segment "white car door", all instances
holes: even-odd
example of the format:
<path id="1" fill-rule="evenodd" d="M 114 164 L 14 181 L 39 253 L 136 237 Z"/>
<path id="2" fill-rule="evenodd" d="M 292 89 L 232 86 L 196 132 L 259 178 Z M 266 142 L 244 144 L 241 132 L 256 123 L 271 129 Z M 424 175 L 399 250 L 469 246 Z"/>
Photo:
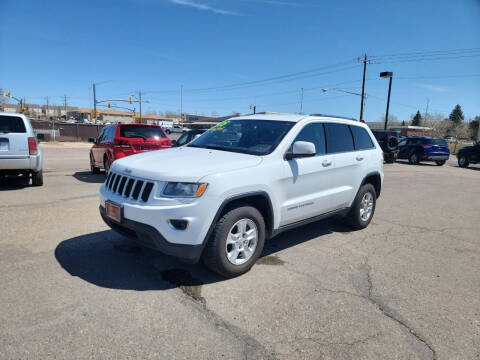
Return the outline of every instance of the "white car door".
<path id="1" fill-rule="evenodd" d="M 281 213 L 280 226 L 286 225 L 329 212 L 333 209 L 332 196 L 331 190 L 334 185 L 334 181 L 330 174 L 334 166 L 332 156 L 326 154 L 325 139 L 325 135 L 323 125 L 321 122 L 306 124 L 297 136 L 294 141 L 305 141 L 314 143 L 316 149 L 317 155 L 312 157 L 302 158 L 298 158 L 284 161 L 284 177 L 282 181 L 284 200 L 281 206 Z"/>
<path id="2" fill-rule="evenodd" d="M 333 123 L 325 123 L 325 129 L 327 149 L 327 154 L 333 156 L 334 166 L 330 174 L 334 180 L 334 184 L 331 191 L 334 196 L 332 196 L 333 208 L 338 209 L 349 207 L 354 198 L 358 180 L 360 177 L 362 163 L 366 163 L 365 155 L 360 152 L 355 151 L 352 132 L 347 124 Z"/>

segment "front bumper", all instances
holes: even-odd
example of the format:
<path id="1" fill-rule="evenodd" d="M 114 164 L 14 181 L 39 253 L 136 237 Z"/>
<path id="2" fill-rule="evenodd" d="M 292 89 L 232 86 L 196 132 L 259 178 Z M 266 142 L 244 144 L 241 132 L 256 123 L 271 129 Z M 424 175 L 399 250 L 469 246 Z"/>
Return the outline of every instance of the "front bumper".
<path id="1" fill-rule="evenodd" d="M 125 218 L 122 221 L 122 223 L 118 223 L 107 218 L 105 212 L 105 208 L 100 205 L 100 213 L 105 223 L 114 230 L 123 235 L 140 243 L 145 246 L 159 251 L 165 254 L 177 257 L 191 263 L 195 263 L 199 261 L 204 246 L 203 244 L 195 245 L 176 244 L 174 243 L 168 242 L 160 232 L 152 226 Z"/>

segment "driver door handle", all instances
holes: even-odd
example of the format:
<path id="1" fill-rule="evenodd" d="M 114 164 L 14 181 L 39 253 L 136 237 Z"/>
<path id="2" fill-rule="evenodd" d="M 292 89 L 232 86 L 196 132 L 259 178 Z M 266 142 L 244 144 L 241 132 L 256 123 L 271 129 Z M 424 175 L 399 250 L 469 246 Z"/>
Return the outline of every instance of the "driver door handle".
<path id="1" fill-rule="evenodd" d="M 325 160 L 322 162 L 322 166 L 327 167 L 331 165 L 332 163 L 332 161 L 330 160 Z"/>
<path id="2" fill-rule="evenodd" d="M 357 156 L 356 159 L 357 161 L 361 161 L 365 158 L 361 156 Z"/>

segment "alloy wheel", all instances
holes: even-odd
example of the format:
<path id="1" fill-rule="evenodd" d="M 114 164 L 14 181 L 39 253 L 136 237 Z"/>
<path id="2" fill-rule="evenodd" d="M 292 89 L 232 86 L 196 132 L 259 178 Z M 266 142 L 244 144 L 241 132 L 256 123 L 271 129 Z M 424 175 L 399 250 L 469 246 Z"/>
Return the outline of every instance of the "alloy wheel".
<path id="1" fill-rule="evenodd" d="M 226 240 L 226 250 L 227 260 L 234 265 L 241 265 L 250 259 L 253 255 L 257 246 L 258 240 L 258 230 L 254 221 L 248 218 L 244 218 L 237 221 L 231 228 L 228 233 Z"/>
<path id="2" fill-rule="evenodd" d="M 360 210 L 360 217 L 363 222 L 368 221 L 372 214 L 373 210 L 373 196 L 370 192 L 366 192 L 363 197 L 361 201 Z"/>

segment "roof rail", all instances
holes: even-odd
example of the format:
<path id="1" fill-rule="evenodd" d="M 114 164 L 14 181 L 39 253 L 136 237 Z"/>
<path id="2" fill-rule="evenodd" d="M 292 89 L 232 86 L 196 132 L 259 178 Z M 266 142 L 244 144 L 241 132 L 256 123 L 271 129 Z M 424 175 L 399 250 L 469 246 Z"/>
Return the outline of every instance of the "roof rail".
<path id="1" fill-rule="evenodd" d="M 356 121 L 358 121 L 357 119 L 349 117 L 339 116 L 335 115 L 319 114 L 310 114 L 310 116 L 315 116 L 328 117 L 344 119 Z"/>

